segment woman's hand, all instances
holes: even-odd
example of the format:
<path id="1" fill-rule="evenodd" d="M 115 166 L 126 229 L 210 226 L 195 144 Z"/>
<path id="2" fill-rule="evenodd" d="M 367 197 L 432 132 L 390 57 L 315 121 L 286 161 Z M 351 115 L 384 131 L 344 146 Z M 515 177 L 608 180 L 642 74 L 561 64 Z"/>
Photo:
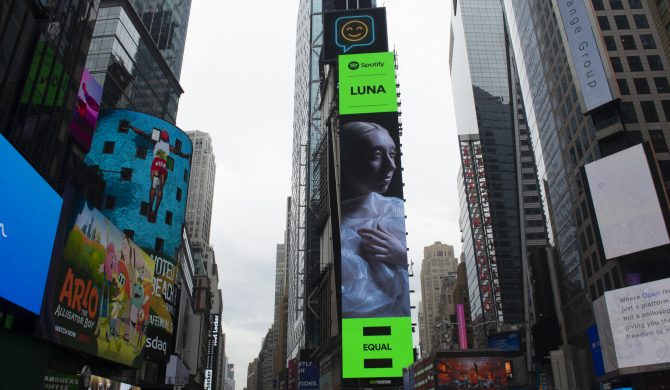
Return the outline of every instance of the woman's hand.
<path id="1" fill-rule="evenodd" d="M 403 266 L 407 266 L 407 262 L 406 249 L 398 239 L 380 225 L 375 229 L 370 229 L 362 228 L 357 231 L 361 239 L 361 255 L 367 262 L 379 261 Z"/>

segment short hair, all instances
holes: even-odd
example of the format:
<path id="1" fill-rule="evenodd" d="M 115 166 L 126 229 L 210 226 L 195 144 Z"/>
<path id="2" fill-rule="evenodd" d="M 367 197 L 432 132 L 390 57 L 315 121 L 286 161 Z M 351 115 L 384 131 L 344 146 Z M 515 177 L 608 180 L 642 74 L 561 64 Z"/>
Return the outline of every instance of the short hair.
<path id="1" fill-rule="evenodd" d="M 360 122 L 356 121 L 354 122 L 350 122 L 340 125 L 339 131 L 340 149 L 340 155 L 342 160 L 343 160 L 360 152 L 361 142 L 364 135 L 372 131 L 377 130 L 385 131 L 388 135 L 388 130 L 379 124 L 371 122 Z"/>

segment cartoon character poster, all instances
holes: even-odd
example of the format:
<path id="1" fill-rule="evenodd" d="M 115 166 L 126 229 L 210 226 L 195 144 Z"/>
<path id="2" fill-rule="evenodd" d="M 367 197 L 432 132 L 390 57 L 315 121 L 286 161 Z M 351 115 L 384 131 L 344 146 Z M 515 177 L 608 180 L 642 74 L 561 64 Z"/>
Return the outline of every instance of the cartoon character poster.
<path id="1" fill-rule="evenodd" d="M 485 390 L 505 390 L 509 388 L 509 383 L 512 373 L 507 371 L 507 364 L 503 358 L 489 357 L 456 357 L 452 358 L 439 358 L 436 365 L 438 390 L 480 389 Z"/>
<path id="2" fill-rule="evenodd" d="M 60 263 L 52 269 L 51 286 L 47 293 L 42 317 L 47 319 L 42 331 L 47 338 L 57 343 L 130 366 L 138 366 L 142 360 L 151 306 L 162 304 L 154 297 L 154 281 L 155 261 L 138 247 L 96 209 L 90 206 L 86 200 L 68 190 L 67 195 L 69 214 L 63 213 L 61 226 L 64 245 L 56 256 Z"/>
<path id="3" fill-rule="evenodd" d="M 90 148 L 99 113 L 103 90 L 101 85 L 93 78 L 87 69 L 84 69 L 82 76 L 79 90 L 73 110 L 73 117 L 69 127 L 70 133 L 80 146 L 87 152 Z"/>

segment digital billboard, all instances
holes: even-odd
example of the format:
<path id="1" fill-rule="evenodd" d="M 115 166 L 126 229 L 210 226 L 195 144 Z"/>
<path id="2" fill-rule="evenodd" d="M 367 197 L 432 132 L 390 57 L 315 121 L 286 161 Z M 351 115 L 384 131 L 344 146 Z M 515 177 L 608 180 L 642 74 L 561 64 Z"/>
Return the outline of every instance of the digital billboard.
<path id="1" fill-rule="evenodd" d="M 394 53 L 390 52 L 382 53 L 371 53 L 347 55 L 341 55 L 338 60 L 339 90 L 339 111 L 341 115 L 350 114 L 385 112 L 398 112 L 396 86 Z"/>
<path id="2" fill-rule="evenodd" d="M 609 291 L 593 303 L 605 372 L 609 373 L 617 369 L 634 368 L 658 364 L 670 363 L 670 278 Z"/>
<path id="3" fill-rule="evenodd" d="M 584 167 L 588 183 L 589 194 L 595 211 L 598 229 L 606 259 L 610 259 L 669 244 L 670 240 L 664 214 L 649 163 L 643 145 L 639 144 L 588 164 Z"/>
<path id="4" fill-rule="evenodd" d="M 73 117 L 69 127 L 70 134 L 86 153 L 89 151 L 97 121 L 103 91 L 101 86 L 91 75 L 87 69 L 84 69 L 82 76 L 78 93 L 73 110 Z"/>
<path id="5" fill-rule="evenodd" d="M 163 302 L 154 297 L 155 273 L 155 261 L 136 245 L 96 209 L 69 187 L 65 194 L 65 204 L 59 227 L 59 236 L 64 240 L 54 252 L 52 272 L 42 311 L 41 335 L 49 340 L 68 347 L 123 364 L 137 367 L 141 362 L 143 348 L 147 341 L 146 332 L 151 320 L 150 313 L 163 311 Z"/>
<path id="6" fill-rule="evenodd" d="M 61 198 L 4 137 L 0 135 L 0 209 L 0 266 L 2 270 L 0 281 L 0 297 L 28 310 L 36 314 L 40 312 L 45 285 L 49 269 L 55 236 L 62 204 Z"/>
<path id="7" fill-rule="evenodd" d="M 192 150 L 192 142 L 182 130 L 164 120 L 142 113 L 126 110 L 103 110 L 100 114 L 91 149 L 86 158 L 87 165 L 98 166 L 106 182 L 107 201 L 103 213 L 119 228 L 130 233 L 137 245 L 169 258 L 175 258 L 182 239 L 182 229 L 185 219 Z"/>
<path id="8" fill-rule="evenodd" d="M 510 362 L 506 362 L 503 357 L 441 357 L 436 361 L 437 390 L 472 390 L 476 389 L 489 390 L 504 390 L 509 388 L 509 383 L 513 378 L 513 371 Z"/>
<path id="9" fill-rule="evenodd" d="M 402 377 L 402 369 L 413 363 L 413 359 L 404 204 L 403 198 L 397 112 L 341 116 L 339 125 L 340 177 L 341 188 L 340 201 L 340 249 L 343 373 L 343 378 L 361 378 Z"/>
<path id="10" fill-rule="evenodd" d="M 70 80 L 68 74 L 64 71 L 63 64 L 59 61 L 53 48 L 44 38 L 40 38 L 36 46 L 35 52 L 24 88 L 20 102 L 23 104 L 35 104 L 49 106 L 63 106 L 67 86 Z"/>
<path id="11" fill-rule="evenodd" d="M 154 262 L 153 294 L 148 317 L 148 324 L 146 332 L 147 338 L 144 347 L 145 356 L 150 360 L 167 362 L 171 356 L 173 335 L 178 313 L 179 297 L 177 285 L 178 271 L 177 265 L 174 259 L 150 251 L 146 251 Z"/>
<path id="12" fill-rule="evenodd" d="M 324 12 L 323 51 L 322 55 L 325 61 L 336 61 L 338 55 L 347 54 L 379 52 L 388 52 L 388 43 L 386 19 L 386 8 L 373 8 L 353 10 Z"/>

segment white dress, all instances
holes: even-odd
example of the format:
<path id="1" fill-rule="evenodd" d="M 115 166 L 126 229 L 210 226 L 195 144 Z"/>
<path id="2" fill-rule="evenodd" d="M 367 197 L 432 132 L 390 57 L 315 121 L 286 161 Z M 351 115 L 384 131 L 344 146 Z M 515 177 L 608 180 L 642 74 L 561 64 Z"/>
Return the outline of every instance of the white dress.
<path id="1" fill-rule="evenodd" d="M 340 226 L 341 244 L 342 308 L 343 318 L 398 317 L 410 315 L 408 272 L 407 267 L 378 261 L 369 262 L 359 255 L 361 239 L 357 232 L 360 228 L 376 229 L 381 226 L 399 240 L 403 247 L 406 247 L 404 205 L 401 199 L 383 196 L 375 192 L 361 197 L 346 200 L 341 203 L 342 220 Z M 402 263 L 407 264 L 406 254 Z"/>

